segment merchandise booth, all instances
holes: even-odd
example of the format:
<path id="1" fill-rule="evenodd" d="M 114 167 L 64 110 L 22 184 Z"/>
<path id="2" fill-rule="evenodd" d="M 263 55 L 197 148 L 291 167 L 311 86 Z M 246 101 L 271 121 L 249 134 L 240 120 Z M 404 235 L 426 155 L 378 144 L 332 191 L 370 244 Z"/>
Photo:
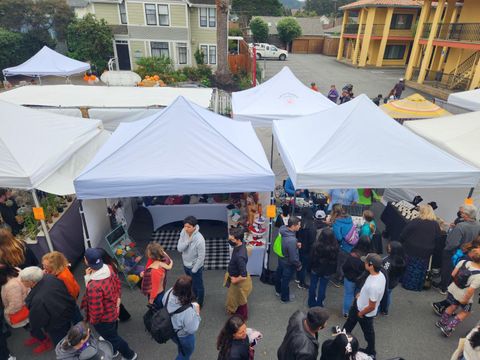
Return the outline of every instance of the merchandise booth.
<path id="1" fill-rule="evenodd" d="M 340 106 L 310 116 L 284 121 L 274 121 L 273 131 L 276 143 L 293 184 L 297 188 L 418 188 L 440 188 L 446 191 L 468 188 L 476 185 L 480 178 L 480 169 L 432 144 L 391 119 L 363 94 Z M 406 222 L 416 217 L 416 212 L 404 204 L 388 203 L 381 218 L 387 227 L 397 223 L 400 216 Z M 301 139 L 290 136 L 294 132 L 304 134 Z M 436 122 L 442 119 L 430 120 Z"/>
<path id="2" fill-rule="evenodd" d="M 0 110 L 2 117 L 0 124 L 0 187 L 13 189 L 10 199 L 6 203 L 9 212 L 15 215 L 15 230 L 17 237 L 22 238 L 38 257 L 53 249 L 63 252 L 73 264 L 82 256 L 84 249 L 83 235 L 79 210 L 79 203 L 74 196 L 73 180 L 108 138 L 110 134 L 103 130 L 101 121 L 90 119 L 78 119 L 65 116 L 45 113 L 0 101 Z M 42 213 L 38 218 L 33 215 L 35 208 Z"/>
<path id="3" fill-rule="evenodd" d="M 69 85 L 44 85 L 40 86 L 23 86 L 0 93 L 0 100 L 12 103 L 36 108 L 53 113 L 77 117 L 89 117 L 102 120 L 105 130 L 114 131 L 120 123 L 137 121 L 154 114 L 172 103 L 178 96 L 182 96 L 202 107 L 207 108 L 211 106 L 213 98 L 213 90 L 209 88 L 141 87 L 121 87 Z"/>
<path id="4" fill-rule="evenodd" d="M 72 75 L 79 74 L 90 70 L 90 64 L 73 59 L 63 55 L 53 50 L 46 46 L 45 46 L 28 60 L 17 66 L 4 69 L 3 72 L 4 77 L 20 75 L 33 77 L 37 77 L 41 83 L 41 77 L 46 76 L 58 76 L 67 78 Z"/>
<path id="5" fill-rule="evenodd" d="M 83 171 L 75 180 L 75 187 L 78 198 L 82 199 L 86 230 L 86 246 L 101 246 L 101 241 L 111 226 L 98 214 L 105 213 L 105 199 L 123 197 L 142 197 L 142 202 L 153 218 L 154 230 L 167 223 L 183 220 L 186 215 L 193 215 L 201 219 L 223 220 L 225 228 L 248 222 L 250 233 L 255 236 L 259 225 L 264 219 L 261 194 L 257 199 L 256 193 L 266 192 L 264 203 L 268 204 L 268 193 L 274 188 L 274 175 L 251 124 L 233 121 L 203 108 L 179 96 L 168 108 L 154 115 L 133 123 L 122 123 Z M 265 249 L 264 240 L 248 240 L 261 259 Z M 261 271 L 261 262 L 249 261 L 249 273 L 258 275 Z M 210 250 L 228 252 L 227 239 L 221 239 L 221 250 L 210 248 L 207 238 L 207 257 Z M 157 206 L 159 197 L 165 197 Z M 253 193 L 247 196 L 242 193 Z M 208 196 L 203 194 L 217 194 Z"/>
<path id="6" fill-rule="evenodd" d="M 302 83 L 286 65 L 281 71 L 271 78 L 258 86 L 232 94 L 232 111 L 234 120 L 251 122 L 266 152 L 270 157 L 272 168 L 277 177 L 277 181 L 285 178 L 287 175 L 277 151 L 274 151 L 274 145 L 272 135 L 272 121 L 286 119 L 312 114 L 337 106 L 331 101 L 319 92 L 314 91 Z M 301 139 L 303 134 L 295 130 L 291 135 Z"/>

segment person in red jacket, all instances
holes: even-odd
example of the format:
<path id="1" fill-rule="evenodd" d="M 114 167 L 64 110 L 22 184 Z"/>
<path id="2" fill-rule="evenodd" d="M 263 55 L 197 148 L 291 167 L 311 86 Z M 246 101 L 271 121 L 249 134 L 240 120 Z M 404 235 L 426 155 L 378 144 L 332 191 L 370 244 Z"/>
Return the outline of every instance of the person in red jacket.
<path id="1" fill-rule="evenodd" d="M 118 335 L 117 329 L 118 325 L 119 310 L 121 299 L 121 286 L 119 278 L 111 266 L 104 264 L 102 260 L 103 250 L 95 248 L 90 248 L 85 251 L 85 262 L 87 266 L 85 279 L 86 283 L 86 290 L 82 300 L 81 307 L 85 312 L 85 318 L 88 323 L 92 324 L 97 332 L 104 338 L 111 343 L 115 352 L 119 352 L 125 359 L 132 360 L 137 359 L 137 354 L 131 349 L 126 341 Z"/>

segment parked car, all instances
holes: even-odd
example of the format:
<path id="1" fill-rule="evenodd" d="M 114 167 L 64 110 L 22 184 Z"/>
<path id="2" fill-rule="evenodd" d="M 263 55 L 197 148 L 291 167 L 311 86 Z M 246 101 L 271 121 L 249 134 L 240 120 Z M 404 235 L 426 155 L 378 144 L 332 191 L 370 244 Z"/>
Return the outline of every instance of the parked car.
<path id="1" fill-rule="evenodd" d="M 286 60 L 288 56 L 288 52 L 286 50 L 280 49 L 279 49 L 274 45 L 269 44 L 265 43 L 252 43 L 254 44 L 249 44 L 250 47 L 255 47 L 256 49 L 257 59 L 268 58 L 275 58 L 284 61 Z"/>

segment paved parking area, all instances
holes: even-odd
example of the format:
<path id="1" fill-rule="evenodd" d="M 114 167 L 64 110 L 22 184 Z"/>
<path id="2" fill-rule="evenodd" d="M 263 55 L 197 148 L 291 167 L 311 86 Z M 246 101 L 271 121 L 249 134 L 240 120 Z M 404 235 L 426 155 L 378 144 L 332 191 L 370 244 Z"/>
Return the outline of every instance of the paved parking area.
<path id="1" fill-rule="evenodd" d="M 327 94 L 331 84 L 335 84 L 337 89 L 341 89 L 345 84 L 350 83 L 354 85 L 354 94 L 364 93 L 371 98 L 375 97 L 379 94 L 387 95 L 394 85 L 404 74 L 404 69 L 359 69 L 336 61 L 335 57 L 312 54 L 290 54 L 286 61 L 270 60 L 263 60 L 259 61 L 258 66 L 266 69 L 266 79 L 270 78 L 283 68 L 283 66 L 288 66 L 299 79 L 305 84 L 309 86 L 311 82 L 315 82 L 323 94 Z M 406 89 L 404 93 L 407 96 L 413 94 L 412 89 Z"/>

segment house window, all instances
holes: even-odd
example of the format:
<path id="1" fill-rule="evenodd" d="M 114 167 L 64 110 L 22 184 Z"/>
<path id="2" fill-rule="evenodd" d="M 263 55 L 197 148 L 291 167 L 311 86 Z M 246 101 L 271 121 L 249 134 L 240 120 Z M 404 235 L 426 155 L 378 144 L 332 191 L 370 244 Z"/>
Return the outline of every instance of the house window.
<path id="1" fill-rule="evenodd" d="M 128 23 L 127 19 L 127 15 L 126 10 L 125 1 L 122 1 L 119 5 L 119 11 L 121 24 L 126 24 Z"/>
<path id="2" fill-rule="evenodd" d="M 155 4 L 145 4 L 145 9 L 146 21 L 147 25 L 157 25 L 157 19 L 156 8 Z"/>
<path id="3" fill-rule="evenodd" d="M 169 57 L 169 43 L 167 42 L 151 42 L 151 53 L 152 57 L 161 57 L 159 56 Z"/>
<path id="4" fill-rule="evenodd" d="M 208 11 L 209 23 L 209 27 L 216 27 L 216 9 L 214 8 L 209 8 Z"/>
<path id="5" fill-rule="evenodd" d="M 167 5 L 158 5 L 158 9 L 159 23 L 160 26 L 169 26 L 169 6 Z"/>
<path id="6" fill-rule="evenodd" d="M 208 46 L 206 45 L 201 45 L 200 48 L 201 53 L 202 51 L 203 56 L 203 60 L 204 64 L 208 64 Z"/>
<path id="7" fill-rule="evenodd" d="M 213 65 L 216 64 L 216 58 L 217 54 L 216 53 L 216 46 L 209 46 L 209 64 Z"/>
<path id="8" fill-rule="evenodd" d="M 199 9 L 200 19 L 200 27 L 212 27 L 212 28 L 216 27 L 216 9 L 214 8 L 201 8 Z"/>
<path id="9" fill-rule="evenodd" d="M 387 45 L 385 50 L 384 59 L 391 60 L 400 60 L 404 59 L 404 57 L 406 49 L 406 45 Z"/>
<path id="10" fill-rule="evenodd" d="M 393 14 L 390 27 L 391 29 L 395 29 L 406 30 L 411 29 L 413 20 L 413 14 Z"/>
<path id="11" fill-rule="evenodd" d="M 178 62 L 180 64 L 187 64 L 187 44 L 185 43 L 177 43 Z"/>

